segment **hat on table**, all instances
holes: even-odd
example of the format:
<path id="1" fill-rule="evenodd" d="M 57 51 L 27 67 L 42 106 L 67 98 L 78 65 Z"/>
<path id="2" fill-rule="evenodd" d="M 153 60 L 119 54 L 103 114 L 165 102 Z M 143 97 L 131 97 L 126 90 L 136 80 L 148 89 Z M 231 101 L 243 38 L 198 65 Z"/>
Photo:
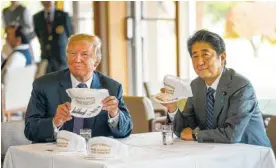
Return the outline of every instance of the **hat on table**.
<path id="1" fill-rule="evenodd" d="M 87 146 L 87 153 L 89 158 L 102 159 L 116 159 L 128 156 L 128 146 L 124 144 L 117 140 L 111 138 L 105 137 L 95 137 L 90 139 L 89 140 Z"/>
<path id="2" fill-rule="evenodd" d="M 57 133 L 56 147 L 56 151 L 65 152 L 85 152 L 86 150 L 86 143 L 85 139 L 81 136 L 71 132 L 63 130 L 62 130 Z"/>

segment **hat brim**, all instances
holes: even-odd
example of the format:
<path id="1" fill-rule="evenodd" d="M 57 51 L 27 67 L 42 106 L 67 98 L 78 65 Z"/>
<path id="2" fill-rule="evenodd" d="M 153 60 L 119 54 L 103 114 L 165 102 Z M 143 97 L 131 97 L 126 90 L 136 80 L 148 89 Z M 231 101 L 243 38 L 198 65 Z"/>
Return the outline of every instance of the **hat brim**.
<path id="1" fill-rule="evenodd" d="M 181 97 L 175 98 L 170 95 L 169 95 L 165 93 L 159 93 L 153 96 L 152 97 L 153 100 L 158 103 L 164 104 L 176 102 L 183 99 L 188 98 L 183 96 L 184 97 Z"/>
<path id="2" fill-rule="evenodd" d="M 89 160 L 106 160 L 119 159 L 119 157 L 100 157 L 96 156 L 98 157 L 94 156 L 86 155 L 84 158 L 84 159 Z"/>

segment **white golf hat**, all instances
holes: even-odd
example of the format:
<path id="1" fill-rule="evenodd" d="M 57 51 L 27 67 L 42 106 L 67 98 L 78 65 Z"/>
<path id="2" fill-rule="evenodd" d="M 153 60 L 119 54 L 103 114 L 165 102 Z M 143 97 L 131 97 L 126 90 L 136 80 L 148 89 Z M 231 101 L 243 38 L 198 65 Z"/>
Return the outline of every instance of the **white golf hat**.
<path id="1" fill-rule="evenodd" d="M 109 93 L 107 89 L 100 89 L 80 88 L 71 88 L 66 90 L 66 91 L 68 95 L 71 99 L 71 108 L 70 112 L 72 116 L 82 118 L 89 118 L 97 116 L 101 111 L 103 106 L 102 101 L 105 98 L 109 96 Z"/>
<path id="2" fill-rule="evenodd" d="M 163 93 L 159 93 L 153 96 L 152 97 L 153 100 L 159 103 L 170 103 L 193 96 L 192 91 L 190 86 L 190 82 L 185 81 L 181 79 L 178 77 L 170 75 L 166 75 L 163 80 L 165 92 Z"/>
<path id="3" fill-rule="evenodd" d="M 84 138 L 79 135 L 76 134 L 68 131 L 62 130 L 57 133 L 56 147 L 55 151 L 60 152 L 85 152 L 86 150 L 86 142 Z"/>
<path id="4" fill-rule="evenodd" d="M 92 159 L 117 159 L 128 156 L 128 146 L 124 144 L 117 140 L 111 138 L 105 137 L 96 137 L 89 139 L 87 146 L 87 158 Z"/>

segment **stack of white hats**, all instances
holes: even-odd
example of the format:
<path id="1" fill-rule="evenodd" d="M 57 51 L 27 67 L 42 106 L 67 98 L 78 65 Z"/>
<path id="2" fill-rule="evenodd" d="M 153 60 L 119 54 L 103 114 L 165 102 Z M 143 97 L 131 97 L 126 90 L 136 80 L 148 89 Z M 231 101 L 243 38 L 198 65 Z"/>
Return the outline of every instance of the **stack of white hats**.
<path id="1" fill-rule="evenodd" d="M 84 138 L 79 135 L 76 134 L 68 131 L 62 130 L 57 133 L 57 137 L 56 144 L 57 146 L 56 151 L 65 152 L 85 152 L 86 150 L 86 142 Z"/>
<path id="2" fill-rule="evenodd" d="M 87 146 L 87 151 L 88 157 L 98 159 L 116 159 L 128 156 L 128 146 L 124 144 L 117 140 L 111 138 L 105 137 L 95 137 L 90 139 L 89 140 Z"/>

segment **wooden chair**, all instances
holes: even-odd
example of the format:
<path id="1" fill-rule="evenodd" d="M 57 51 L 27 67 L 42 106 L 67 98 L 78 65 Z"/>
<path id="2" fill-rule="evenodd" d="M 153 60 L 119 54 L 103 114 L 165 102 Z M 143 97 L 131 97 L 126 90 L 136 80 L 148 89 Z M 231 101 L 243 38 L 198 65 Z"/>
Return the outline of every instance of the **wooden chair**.
<path id="1" fill-rule="evenodd" d="M 273 150 L 275 155 L 276 155 L 276 116 L 272 116 L 270 120 L 267 127 L 267 134 L 270 140 L 272 147 Z"/>
<path id="2" fill-rule="evenodd" d="M 131 115 L 133 123 L 133 129 L 132 133 L 142 133 L 156 131 L 155 127 L 157 123 L 158 124 L 165 124 L 166 122 L 166 116 L 160 117 L 155 117 L 154 111 L 150 100 L 146 97 L 125 96 L 124 96 L 123 98 L 126 105 Z"/>

